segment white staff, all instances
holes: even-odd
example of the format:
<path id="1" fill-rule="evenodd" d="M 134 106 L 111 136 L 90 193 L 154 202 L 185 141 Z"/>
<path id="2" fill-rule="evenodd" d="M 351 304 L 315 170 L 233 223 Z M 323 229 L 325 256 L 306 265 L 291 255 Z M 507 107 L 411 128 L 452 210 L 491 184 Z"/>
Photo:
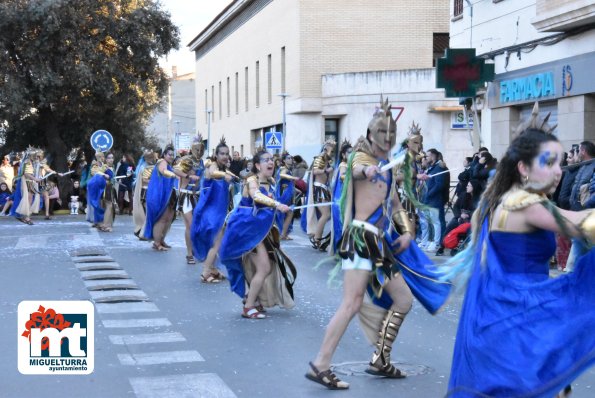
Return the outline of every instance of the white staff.
<path id="1" fill-rule="evenodd" d="M 291 206 L 289 207 L 293 210 L 308 208 L 319 207 L 325 206 L 329 206 L 333 205 L 333 202 L 325 202 L 323 203 L 309 204 L 305 205 L 295 206 Z"/>
<path id="2" fill-rule="evenodd" d="M 43 180 L 56 173 L 57 172 L 53 171 L 40 178 Z M 62 177 L 75 172 L 73 170 L 66 173 L 62 173 L 61 175 Z"/>

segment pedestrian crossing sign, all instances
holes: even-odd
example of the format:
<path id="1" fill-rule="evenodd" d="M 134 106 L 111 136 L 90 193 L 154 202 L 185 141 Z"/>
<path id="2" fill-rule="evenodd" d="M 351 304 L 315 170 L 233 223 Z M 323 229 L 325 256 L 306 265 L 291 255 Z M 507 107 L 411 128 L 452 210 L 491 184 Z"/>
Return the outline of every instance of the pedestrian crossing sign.
<path id="1" fill-rule="evenodd" d="M 282 149 L 283 143 L 283 137 L 281 132 L 266 132 L 265 135 L 265 146 L 267 150 L 276 149 Z"/>

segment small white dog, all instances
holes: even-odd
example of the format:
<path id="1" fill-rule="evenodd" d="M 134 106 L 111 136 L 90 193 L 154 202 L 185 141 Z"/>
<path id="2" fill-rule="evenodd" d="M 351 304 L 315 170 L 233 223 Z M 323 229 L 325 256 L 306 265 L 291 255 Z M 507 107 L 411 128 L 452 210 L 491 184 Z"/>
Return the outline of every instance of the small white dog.
<path id="1" fill-rule="evenodd" d="M 79 206 L 78 196 L 70 196 L 70 201 L 69 205 L 71 212 L 70 214 L 72 215 L 76 215 L 78 214 Z"/>

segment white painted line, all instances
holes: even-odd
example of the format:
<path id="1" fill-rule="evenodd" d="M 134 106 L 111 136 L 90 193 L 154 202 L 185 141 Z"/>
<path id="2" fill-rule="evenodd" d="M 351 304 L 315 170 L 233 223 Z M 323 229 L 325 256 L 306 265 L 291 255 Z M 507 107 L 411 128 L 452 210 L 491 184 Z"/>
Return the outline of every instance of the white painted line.
<path id="1" fill-rule="evenodd" d="M 95 304 L 95 307 L 98 313 L 102 313 L 106 314 L 113 313 L 125 313 L 148 312 L 158 312 L 159 310 L 154 303 L 140 302 L 142 303 L 114 303 L 110 304 L 104 303 Z"/>
<path id="2" fill-rule="evenodd" d="M 146 327 L 167 327 L 172 325 L 168 319 L 164 318 L 151 318 L 147 319 L 136 319 L 114 320 L 102 320 L 103 326 L 106 328 L 123 328 Z"/>
<path id="3" fill-rule="evenodd" d="M 131 385 L 137 398 L 172 398 L 189 397 L 212 398 L 237 398 L 233 392 L 223 381 L 218 375 L 211 373 L 203 373 L 201 374 L 193 374 L 177 375 L 154 377 L 141 377 L 129 379 Z"/>
<path id="4" fill-rule="evenodd" d="M 104 291 L 90 291 L 91 298 L 95 301 L 99 302 L 103 301 L 104 302 L 111 300 L 128 300 L 126 299 L 134 300 L 132 299 L 141 300 L 148 300 L 148 296 L 141 290 L 108 290 Z"/>
<path id="5" fill-rule="evenodd" d="M 42 248 L 46 246 L 49 236 L 25 236 L 18 239 L 17 243 L 14 248 L 17 249 L 23 249 Z"/>
<path id="6" fill-rule="evenodd" d="M 193 351 L 179 351 L 159 352 L 135 354 L 118 354 L 118 357 L 122 365 L 128 365 L 132 366 L 137 365 L 146 365 L 167 364 L 189 362 L 201 362 L 205 360 L 197 351 L 191 350 Z"/>
<path id="7" fill-rule="evenodd" d="M 131 288 L 136 289 L 138 287 L 134 281 L 130 279 L 103 279 L 101 280 L 85 280 L 84 283 L 88 290 L 93 291 L 93 290 L 114 289 L 118 289 Z"/>
<path id="8" fill-rule="evenodd" d="M 109 335 L 109 338 L 112 344 L 119 345 L 135 345 L 139 344 L 160 343 L 181 342 L 186 340 L 183 335 L 177 332 L 169 332 L 165 333 L 140 334 L 130 335 Z"/>

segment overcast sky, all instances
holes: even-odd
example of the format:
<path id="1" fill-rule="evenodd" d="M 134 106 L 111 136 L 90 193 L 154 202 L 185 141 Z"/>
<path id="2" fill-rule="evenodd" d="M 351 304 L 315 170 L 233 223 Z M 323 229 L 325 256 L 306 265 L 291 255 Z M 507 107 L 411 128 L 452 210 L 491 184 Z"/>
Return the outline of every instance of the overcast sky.
<path id="1" fill-rule="evenodd" d="M 170 54 L 168 58 L 161 61 L 161 65 L 167 72 L 171 74 L 171 66 L 176 65 L 178 70 L 179 75 L 192 72 L 194 71 L 194 58 L 192 53 L 187 46 L 189 42 L 201 32 L 203 28 L 207 26 L 232 0 L 160 0 L 164 10 L 168 11 L 171 15 L 172 21 L 179 27 L 181 40 L 180 46 L 180 50 Z"/>

